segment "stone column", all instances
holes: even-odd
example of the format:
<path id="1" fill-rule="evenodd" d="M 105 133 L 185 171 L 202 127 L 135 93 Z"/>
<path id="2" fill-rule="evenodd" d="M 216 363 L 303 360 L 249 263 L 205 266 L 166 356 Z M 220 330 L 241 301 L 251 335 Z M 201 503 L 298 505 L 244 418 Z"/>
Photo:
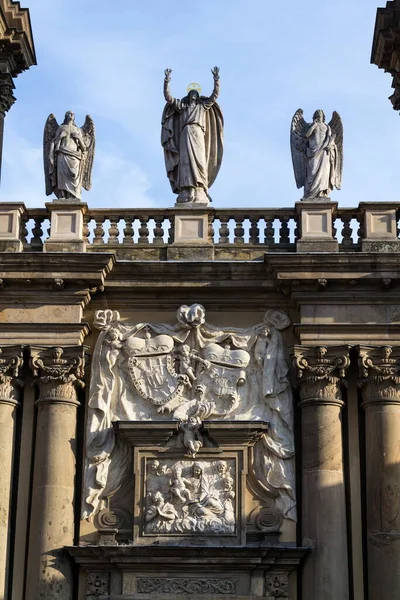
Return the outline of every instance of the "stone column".
<path id="1" fill-rule="evenodd" d="M 384 598 L 400 599 L 400 419 L 400 347 L 392 348 L 388 346 L 374 348 L 360 346 L 359 350 L 360 384 L 365 412 L 366 478 L 368 582 L 369 600 L 380 600 Z"/>
<path id="2" fill-rule="evenodd" d="M 7 598 L 7 586 L 9 551 L 9 536 L 10 506 L 12 482 L 14 451 L 16 410 L 20 393 L 22 382 L 18 377 L 20 368 L 23 362 L 22 355 L 22 346 L 1 346 L 0 351 L 0 516 L 0 599 Z"/>
<path id="3" fill-rule="evenodd" d="M 27 598 L 46 600 L 73 600 L 73 581 L 72 568 L 63 546 L 73 545 L 74 539 L 75 450 L 76 440 L 76 413 L 78 404 L 77 389 L 83 386 L 85 351 L 82 346 L 63 348 L 49 348 L 31 347 L 31 365 L 39 390 L 35 451 L 27 574 Z"/>
<path id="4" fill-rule="evenodd" d="M 8 73 L 4 73 L 0 72 L 0 180 L 1 178 L 2 152 L 3 148 L 4 122 L 5 116 L 8 111 L 15 102 L 15 98 L 13 94 L 14 86 L 12 76 Z"/>
<path id="5" fill-rule="evenodd" d="M 312 550 L 304 565 L 303 574 L 303 597 L 308 600 L 349 600 L 348 558 L 343 460 L 341 411 L 343 404 L 341 389 L 349 362 L 347 346 L 328 348 L 324 347 L 310 348 L 295 345 L 294 352 L 299 383 L 302 430 L 302 546 L 311 546 Z"/>

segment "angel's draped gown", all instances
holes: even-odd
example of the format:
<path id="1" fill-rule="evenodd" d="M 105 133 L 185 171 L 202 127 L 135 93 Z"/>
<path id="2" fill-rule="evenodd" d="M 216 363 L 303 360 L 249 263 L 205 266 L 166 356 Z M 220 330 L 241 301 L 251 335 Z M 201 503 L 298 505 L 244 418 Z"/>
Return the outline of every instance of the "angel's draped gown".
<path id="1" fill-rule="evenodd" d="M 51 174 L 53 188 L 66 192 L 74 197 L 79 198 L 81 194 L 82 174 L 82 160 L 83 154 L 82 150 L 85 146 L 81 131 L 77 126 L 70 124 L 63 124 L 58 128 L 50 150 L 50 159 L 54 169 Z"/>
<path id="2" fill-rule="evenodd" d="M 308 139 L 308 144 L 306 150 L 306 174 L 304 190 L 304 198 L 312 198 L 329 194 L 332 190 L 334 186 L 336 146 L 334 142 L 334 137 L 331 128 L 324 123 L 318 123 L 316 127 Z"/>

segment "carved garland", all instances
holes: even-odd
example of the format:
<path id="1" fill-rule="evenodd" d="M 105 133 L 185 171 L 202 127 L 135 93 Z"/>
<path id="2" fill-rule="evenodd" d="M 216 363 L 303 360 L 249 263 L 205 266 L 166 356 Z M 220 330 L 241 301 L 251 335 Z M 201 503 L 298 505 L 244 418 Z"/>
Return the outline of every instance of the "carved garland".
<path id="1" fill-rule="evenodd" d="M 137 578 L 137 594 L 152 594 L 156 595 L 167 594 L 178 594 L 221 595 L 236 594 L 236 579 L 199 579 L 177 578 L 170 579 L 164 578 Z"/>

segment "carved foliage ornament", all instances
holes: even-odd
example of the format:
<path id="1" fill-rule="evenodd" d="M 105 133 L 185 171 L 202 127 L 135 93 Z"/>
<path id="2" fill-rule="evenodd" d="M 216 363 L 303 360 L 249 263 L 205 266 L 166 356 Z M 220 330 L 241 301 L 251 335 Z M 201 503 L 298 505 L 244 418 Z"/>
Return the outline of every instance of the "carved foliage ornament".
<path id="1" fill-rule="evenodd" d="M 71 401 L 73 404 L 77 403 L 77 396 L 76 389 L 84 387 L 85 348 L 81 346 L 64 348 L 59 347 L 49 348 L 44 348 L 32 347 L 30 363 L 35 378 L 35 382 L 39 387 L 40 397 L 40 401 L 47 400 Z"/>
<path id="2" fill-rule="evenodd" d="M 0 113 L 6 114 L 9 110 L 16 100 L 13 94 L 14 84 L 11 75 L 4 73 L 0 73 Z"/>
<path id="3" fill-rule="evenodd" d="M 236 593 L 236 579 L 201 579 L 179 578 L 141 578 L 140 576 L 137 580 L 137 594 L 151 594 L 155 595 L 168 594 L 174 594 L 178 595 L 185 594 L 210 595 L 230 595 Z"/>
<path id="4" fill-rule="evenodd" d="M 294 364 L 297 370 L 300 391 L 301 405 L 309 403 L 327 403 L 342 404 L 342 398 L 341 387 L 346 386 L 345 374 L 350 362 L 348 354 L 348 348 L 344 346 L 329 348 L 322 346 L 314 348 L 309 348 L 301 346 L 295 346 L 294 351 Z"/>
<path id="5" fill-rule="evenodd" d="M 284 572 L 278 573 L 273 572 L 266 575 L 266 597 L 272 599 L 276 600 L 280 600 L 288 597 L 288 573 Z"/>
<path id="6" fill-rule="evenodd" d="M 23 362 L 23 351 L 21 346 L 16 346 L 6 347 L 0 347 L 0 400 L 8 400 L 16 402 L 19 398 L 19 389 L 23 386 L 23 382 L 18 378 L 20 369 Z"/>
<path id="7" fill-rule="evenodd" d="M 382 401 L 396 403 L 400 402 L 400 348 L 394 348 L 390 346 L 385 346 L 381 347 L 359 347 L 359 385 L 363 391 L 363 395 L 364 405 Z"/>

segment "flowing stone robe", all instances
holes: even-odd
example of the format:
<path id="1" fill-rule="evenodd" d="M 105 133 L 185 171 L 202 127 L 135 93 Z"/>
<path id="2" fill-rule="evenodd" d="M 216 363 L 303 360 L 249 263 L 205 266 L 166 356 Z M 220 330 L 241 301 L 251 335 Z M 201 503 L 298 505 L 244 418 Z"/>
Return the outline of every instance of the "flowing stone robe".
<path id="1" fill-rule="evenodd" d="M 217 79 L 214 84 L 214 91 L 210 97 L 200 96 L 195 104 L 190 104 L 188 96 L 182 99 L 173 98 L 169 90 L 168 81 L 164 82 L 164 94 L 167 101 L 162 117 L 162 126 L 161 141 L 164 151 L 166 170 L 173 192 L 178 193 L 185 188 L 203 188 L 206 193 L 216 179 L 221 164 L 223 151 L 223 119 L 221 111 L 216 101 L 219 94 L 219 82 Z"/>

